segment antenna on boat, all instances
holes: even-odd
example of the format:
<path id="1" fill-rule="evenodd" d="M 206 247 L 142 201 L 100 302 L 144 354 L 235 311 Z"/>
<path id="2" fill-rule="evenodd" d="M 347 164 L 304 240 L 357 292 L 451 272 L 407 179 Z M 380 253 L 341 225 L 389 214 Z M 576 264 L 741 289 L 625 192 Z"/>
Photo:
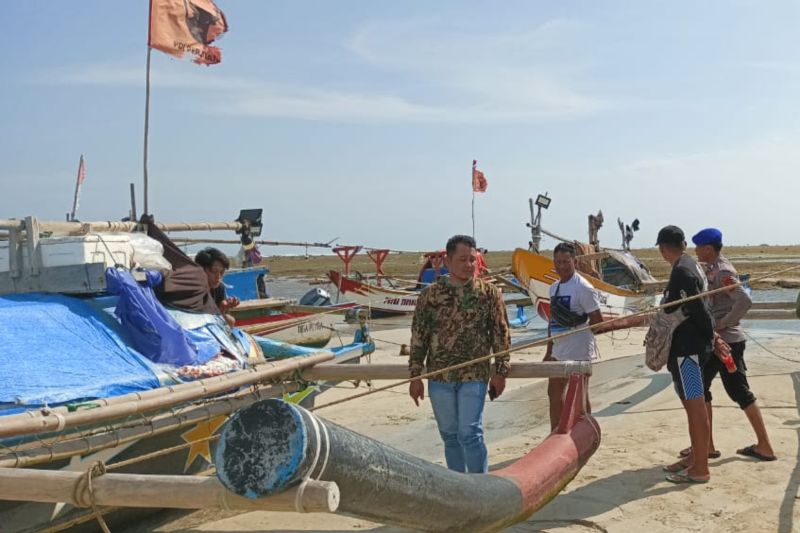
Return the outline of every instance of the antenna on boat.
<path id="1" fill-rule="evenodd" d="M 531 230 L 531 240 L 529 243 L 529 250 L 535 253 L 539 253 L 540 245 L 542 237 L 541 220 L 542 209 L 548 209 L 551 202 L 551 200 L 546 193 L 537 195 L 537 197 L 535 201 L 530 197 L 529 202 L 531 217 L 531 222 L 526 224 Z M 534 215 L 534 204 L 537 208 Z"/>
<path id="2" fill-rule="evenodd" d="M 600 209 L 596 215 L 591 214 L 588 216 L 589 234 L 589 244 L 593 247 L 595 252 L 600 252 L 599 230 L 603 225 L 604 219 L 602 211 Z"/>
<path id="3" fill-rule="evenodd" d="M 70 222 L 76 221 L 76 214 L 79 204 L 80 189 L 85 179 L 85 164 L 83 154 L 81 154 L 79 164 L 77 176 L 76 180 L 76 184 L 71 213 L 67 215 L 67 221 Z"/>
<path id="4" fill-rule="evenodd" d="M 634 219 L 631 225 L 626 225 L 618 217 L 618 225 L 620 229 L 622 236 L 622 247 L 624 251 L 630 251 L 630 243 L 634 236 L 634 232 L 638 231 L 640 223 L 638 219 Z"/>

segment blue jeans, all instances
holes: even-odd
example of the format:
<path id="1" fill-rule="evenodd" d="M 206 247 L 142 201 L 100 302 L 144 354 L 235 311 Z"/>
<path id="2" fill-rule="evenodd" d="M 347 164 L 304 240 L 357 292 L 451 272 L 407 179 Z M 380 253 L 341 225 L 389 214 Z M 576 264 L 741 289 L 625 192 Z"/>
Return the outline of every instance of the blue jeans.
<path id="1" fill-rule="evenodd" d="M 488 456 L 483 436 L 482 417 L 487 391 L 487 384 L 481 381 L 474 381 L 447 383 L 430 380 L 429 385 L 429 396 L 441 437 L 444 443 L 446 464 L 449 469 L 460 472 L 483 473 L 488 472 Z"/>

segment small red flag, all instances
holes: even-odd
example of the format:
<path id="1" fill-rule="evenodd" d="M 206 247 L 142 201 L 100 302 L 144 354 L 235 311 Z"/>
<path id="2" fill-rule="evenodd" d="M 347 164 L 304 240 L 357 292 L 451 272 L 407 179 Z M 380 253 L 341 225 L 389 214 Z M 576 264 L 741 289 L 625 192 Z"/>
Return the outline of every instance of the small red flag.
<path id="1" fill-rule="evenodd" d="M 478 192 L 482 193 L 486 191 L 488 186 L 487 178 L 486 180 L 484 173 L 476 168 L 477 161 L 473 159 L 472 172 L 472 187 L 474 192 Z"/>
<path id="2" fill-rule="evenodd" d="M 212 65 L 221 62 L 221 52 L 219 48 L 209 45 L 229 29 L 222 11 L 210 0 L 151 0 L 150 24 L 148 42 L 148 46 L 178 58 L 187 53 L 194 55 L 193 61 L 198 64 Z"/>

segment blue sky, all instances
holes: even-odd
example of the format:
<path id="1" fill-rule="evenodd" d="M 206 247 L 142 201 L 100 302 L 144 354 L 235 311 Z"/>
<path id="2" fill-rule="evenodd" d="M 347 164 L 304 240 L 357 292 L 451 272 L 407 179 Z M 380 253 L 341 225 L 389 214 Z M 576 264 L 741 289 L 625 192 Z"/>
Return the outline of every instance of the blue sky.
<path id="1" fill-rule="evenodd" d="M 489 180 L 488 192 L 476 197 L 477 239 L 491 250 L 527 245 L 528 198 L 546 190 L 554 200 L 544 225 L 555 233 L 585 239 L 587 214 L 602 209 L 607 221 L 599 236 L 606 245 L 618 245 L 617 217 L 642 220 L 634 245 L 651 246 L 661 225 L 678 224 L 690 234 L 706 226 L 720 226 L 729 244 L 800 243 L 792 216 L 798 210 L 800 158 L 800 3 L 786 1 L 496 2 L 444 1 L 366 2 L 218 0 L 231 26 L 222 41 L 223 63 L 206 68 L 153 51 L 150 152 L 151 208 L 161 221 L 228 220 L 245 207 L 265 208 L 265 238 L 289 240 L 330 240 L 411 250 L 439 248 L 452 233 L 470 233 L 470 165 L 474 157 Z M 12 0 L 5 3 L 0 99 L 3 113 L 1 216 L 61 220 L 69 209 L 79 155 L 85 154 L 88 171 L 78 216 L 85 220 L 115 219 L 127 214 L 130 181 L 140 190 L 148 2 Z"/>

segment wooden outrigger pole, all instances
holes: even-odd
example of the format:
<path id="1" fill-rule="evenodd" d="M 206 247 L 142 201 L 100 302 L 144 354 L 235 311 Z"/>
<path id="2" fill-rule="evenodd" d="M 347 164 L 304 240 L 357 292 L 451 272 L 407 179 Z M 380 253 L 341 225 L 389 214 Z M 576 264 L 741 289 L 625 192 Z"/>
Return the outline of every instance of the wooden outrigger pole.
<path id="1" fill-rule="evenodd" d="M 141 223 L 133 222 L 109 221 L 81 222 L 37 221 L 39 230 L 72 235 L 80 235 L 92 232 L 131 232 L 141 227 Z M 209 231 L 222 230 L 239 231 L 245 226 L 239 222 L 203 222 L 199 223 L 156 223 L 155 226 L 165 232 L 176 231 Z M 0 219 L 0 230 L 7 230 L 16 231 L 25 230 L 25 221 L 16 219 Z"/>
<path id="2" fill-rule="evenodd" d="M 339 491 L 336 483 L 310 480 L 274 496 L 254 500 L 239 496 L 229 491 L 214 477 L 195 476 L 106 473 L 92 478 L 91 493 L 85 480 L 87 473 L 34 469 L 0 468 L 0 500 L 46 502 L 58 503 L 65 502 L 76 507 L 102 506 L 189 509 L 215 509 L 248 511 L 259 510 L 291 512 L 335 512 L 339 504 Z"/>

